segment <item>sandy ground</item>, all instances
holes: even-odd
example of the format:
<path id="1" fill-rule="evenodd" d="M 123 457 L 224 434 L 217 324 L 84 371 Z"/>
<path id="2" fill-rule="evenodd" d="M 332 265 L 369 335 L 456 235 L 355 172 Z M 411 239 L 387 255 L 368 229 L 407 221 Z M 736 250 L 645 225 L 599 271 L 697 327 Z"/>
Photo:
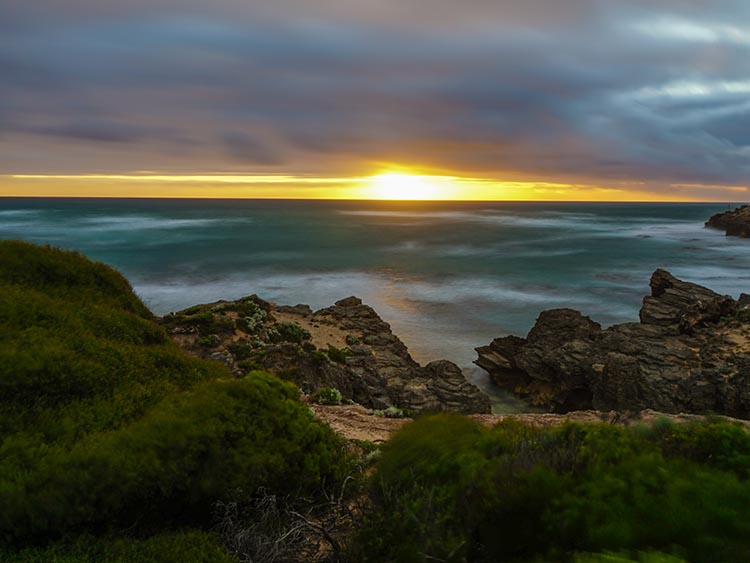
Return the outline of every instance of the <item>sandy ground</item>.
<path id="1" fill-rule="evenodd" d="M 328 424 L 335 432 L 350 440 L 365 440 L 377 443 L 387 441 L 391 434 L 413 419 L 392 419 L 374 415 L 370 410 L 358 405 L 327 406 L 323 405 L 311 405 L 317 417 Z M 645 410 L 639 413 L 630 414 L 626 413 L 591 411 L 580 411 L 564 414 L 548 414 L 470 415 L 471 418 L 487 426 L 494 426 L 506 418 L 510 418 L 545 427 L 558 426 L 567 421 L 573 421 L 583 423 L 605 423 L 625 425 L 639 423 L 649 424 L 662 417 L 667 417 L 676 422 L 684 422 L 703 419 L 701 415 L 673 414 L 666 414 L 650 410 Z M 750 429 L 750 421 L 739 420 L 726 418 L 726 420 L 737 421 Z"/>
<path id="2" fill-rule="evenodd" d="M 318 318 L 275 310 L 271 313 L 278 323 L 296 323 L 308 331 L 311 335 L 310 342 L 319 349 L 325 349 L 332 347 L 342 349 L 347 347 L 346 338 L 349 333 L 332 324 L 327 323 Z"/>

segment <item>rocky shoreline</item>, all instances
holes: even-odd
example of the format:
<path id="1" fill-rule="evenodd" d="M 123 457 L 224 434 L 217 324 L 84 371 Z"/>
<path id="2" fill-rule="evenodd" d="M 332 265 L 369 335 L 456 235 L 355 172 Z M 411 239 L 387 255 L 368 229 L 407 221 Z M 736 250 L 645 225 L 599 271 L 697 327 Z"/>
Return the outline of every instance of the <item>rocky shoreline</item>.
<path id="1" fill-rule="evenodd" d="M 719 414 L 741 419 L 750 419 L 750 296 L 743 294 L 737 300 L 718 294 L 702 286 L 677 279 L 665 270 L 656 270 L 650 279 L 651 295 L 644 297 L 639 322 L 618 324 L 606 329 L 576 310 L 564 308 L 542 312 L 527 337 L 505 336 L 477 349 L 476 365 L 485 370 L 498 387 L 509 390 L 528 404 L 554 413 L 589 412 L 638 412 L 650 409 L 663 413 Z M 269 371 L 296 384 L 307 397 L 323 392 L 336 393 L 335 402 L 352 402 L 371 412 L 391 410 L 401 417 L 436 412 L 490 414 L 490 399 L 466 379 L 458 365 L 443 359 L 422 366 L 413 359 L 405 345 L 373 309 L 354 296 L 338 301 L 332 306 L 314 312 L 308 305 L 282 306 L 251 296 L 237 300 L 198 305 L 160 319 L 175 341 L 194 355 L 223 362 L 238 377 L 254 370 Z"/>
<path id="2" fill-rule="evenodd" d="M 526 338 L 511 336 L 495 339 L 490 345 L 477 348 L 478 358 L 475 363 L 487 371 L 498 386 L 511 390 L 531 403 L 556 412 L 594 409 L 604 411 L 637 411 L 653 409 L 667 413 L 716 413 L 743 419 L 750 418 L 750 296 L 742 294 L 738 300 L 718 294 L 704 287 L 679 280 L 664 270 L 657 270 L 650 279 L 651 295 L 644 298 L 639 323 L 618 324 L 606 329 L 572 308 L 543 311 Z"/>
<path id="3" fill-rule="evenodd" d="M 490 399 L 467 380 L 458 365 L 446 360 L 438 360 L 422 366 L 413 360 L 406 347 L 374 310 L 355 296 L 340 300 L 330 307 L 315 312 L 307 305 L 284 306 L 265 301 L 254 295 L 235 301 L 225 301 L 195 306 L 162 318 L 161 322 L 180 345 L 193 354 L 224 362 L 236 376 L 240 376 L 252 370 L 266 370 L 297 384 L 304 393 L 311 395 L 324 389 L 335 389 L 346 399 L 372 409 L 384 410 L 392 407 L 414 415 L 427 412 L 490 413 Z"/>
<path id="4" fill-rule="evenodd" d="M 743 238 L 750 238 L 750 205 L 744 205 L 736 209 L 722 213 L 715 214 L 705 223 L 705 227 L 722 230 L 729 236 L 735 236 Z"/>

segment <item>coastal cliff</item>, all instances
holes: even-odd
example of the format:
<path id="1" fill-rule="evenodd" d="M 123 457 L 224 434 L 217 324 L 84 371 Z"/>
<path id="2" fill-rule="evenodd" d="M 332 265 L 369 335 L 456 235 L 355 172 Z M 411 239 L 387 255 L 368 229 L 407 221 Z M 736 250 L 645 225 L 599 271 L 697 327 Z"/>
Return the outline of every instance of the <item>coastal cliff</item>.
<path id="1" fill-rule="evenodd" d="M 736 209 L 722 213 L 714 214 L 705 224 L 706 227 L 725 231 L 727 236 L 735 236 L 745 238 L 750 238 L 750 205 L 744 205 Z"/>
<path id="2" fill-rule="evenodd" d="M 410 355 L 407 348 L 373 309 L 354 296 L 340 300 L 330 307 L 313 312 L 308 305 L 280 306 L 263 300 L 256 296 L 250 296 L 233 302 L 221 302 L 193 307 L 164 317 L 162 321 L 174 339 L 187 350 L 199 356 L 224 362 L 235 375 L 241 376 L 251 370 L 266 370 L 295 383 L 308 395 L 325 388 L 337 389 L 345 398 L 372 409 L 400 408 L 417 414 L 428 412 L 490 413 L 490 399 L 468 382 L 457 364 L 441 359 L 421 367 Z"/>
<path id="3" fill-rule="evenodd" d="M 490 345 L 477 348 L 478 358 L 475 363 L 487 371 L 498 386 L 511 390 L 531 403 L 558 412 L 586 409 L 628 411 L 651 409 L 669 413 L 718 413 L 739 418 L 750 418 L 750 296 L 743 294 L 738 300 L 717 294 L 707 288 L 679 280 L 666 271 L 658 269 L 650 278 L 651 295 L 644 298 L 639 323 L 623 323 L 606 329 L 574 309 L 556 309 L 543 312 L 526 338 L 511 336 L 495 339 Z"/>

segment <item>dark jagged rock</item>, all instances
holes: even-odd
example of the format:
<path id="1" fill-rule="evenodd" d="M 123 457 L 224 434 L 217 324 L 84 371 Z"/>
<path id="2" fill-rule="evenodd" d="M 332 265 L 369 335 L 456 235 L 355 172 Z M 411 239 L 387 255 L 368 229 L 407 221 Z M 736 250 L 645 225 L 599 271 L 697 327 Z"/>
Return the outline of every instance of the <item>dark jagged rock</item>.
<path id="1" fill-rule="evenodd" d="M 466 379 L 458 366 L 445 360 L 433 362 L 423 367 L 413 360 L 406 347 L 374 310 L 354 296 L 339 300 L 333 306 L 314 312 L 307 305 L 281 306 L 250 296 L 234 302 L 222 302 L 192 307 L 162 319 L 175 340 L 195 354 L 225 362 L 237 376 L 255 369 L 264 369 L 295 382 L 308 394 L 324 387 L 336 388 L 348 399 L 373 409 L 385 409 L 392 406 L 418 413 L 433 412 L 489 413 L 490 400 Z"/>
<path id="2" fill-rule="evenodd" d="M 590 319 L 571 309 L 560 309 L 543 312 L 526 339 L 513 336 L 496 339 L 488 346 L 477 348 L 479 358 L 474 362 L 487 371 L 499 386 L 510 389 L 533 404 L 558 412 L 589 409 L 627 411 L 637 411 L 648 408 L 670 413 L 719 413 L 740 418 L 750 418 L 750 298 L 744 295 L 738 300 L 723 296 L 701 286 L 680 280 L 663 270 L 657 270 L 651 277 L 651 295 L 644 298 L 639 323 L 624 323 L 604 329 Z"/>
<path id="3" fill-rule="evenodd" d="M 652 295 L 644 298 L 640 316 L 641 323 L 665 326 L 677 326 L 679 332 L 689 334 L 699 328 L 714 324 L 724 317 L 731 317 L 737 313 L 739 306 L 738 302 L 727 296 L 722 296 L 702 286 L 677 279 L 665 270 L 657 269 L 652 276 L 650 284 Z"/>
<path id="4" fill-rule="evenodd" d="M 744 205 L 736 209 L 714 215 L 705 223 L 705 227 L 724 230 L 727 236 L 736 236 L 744 238 L 750 238 L 750 205 Z"/>

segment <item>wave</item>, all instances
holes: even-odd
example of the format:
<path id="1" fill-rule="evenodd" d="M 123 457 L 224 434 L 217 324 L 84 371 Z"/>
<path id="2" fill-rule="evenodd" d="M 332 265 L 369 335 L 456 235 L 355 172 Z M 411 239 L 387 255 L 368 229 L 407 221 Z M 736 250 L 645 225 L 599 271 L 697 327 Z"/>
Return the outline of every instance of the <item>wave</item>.
<path id="1" fill-rule="evenodd" d="M 35 216 L 41 213 L 39 210 L 27 209 L 14 209 L 12 210 L 0 210 L 0 220 L 5 217 L 18 217 Z"/>
<path id="2" fill-rule="evenodd" d="M 394 211 L 372 210 L 338 210 L 337 213 L 342 215 L 377 218 L 413 219 L 409 222 L 391 223 L 381 223 L 385 225 L 410 226 L 422 226 L 427 223 L 442 221 L 477 223 L 502 226 L 528 228 L 561 229 L 586 232 L 615 232 L 627 228 L 632 222 L 643 222 L 650 223 L 651 219 L 637 219 L 633 221 L 628 218 L 610 217 L 588 213 L 553 212 L 540 212 L 534 215 L 526 214 L 492 212 L 485 210 L 474 212 L 450 211 L 441 212 L 431 211 Z"/>
<path id="3" fill-rule="evenodd" d="M 251 219 L 237 219 L 201 218 L 181 219 L 144 215 L 108 215 L 80 219 L 79 223 L 82 227 L 91 230 L 112 231 L 127 230 L 151 230 L 174 229 L 199 228 L 238 222 L 247 222 Z"/>
<path id="4" fill-rule="evenodd" d="M 545 258 L 567 256 L 580 254 L 584 251 L 579 248 L 551 249 L 535 250 L 528 248 L 534 244 L 508 244 L 504 242 L 490 245 L 448 244 L 432 244 L 412 240 L 386 247 L 382 250 L 391 253 L 411 253 L 435 257 L 458 258 L 484 256 L 489 256 L 509 258 Z"/>

